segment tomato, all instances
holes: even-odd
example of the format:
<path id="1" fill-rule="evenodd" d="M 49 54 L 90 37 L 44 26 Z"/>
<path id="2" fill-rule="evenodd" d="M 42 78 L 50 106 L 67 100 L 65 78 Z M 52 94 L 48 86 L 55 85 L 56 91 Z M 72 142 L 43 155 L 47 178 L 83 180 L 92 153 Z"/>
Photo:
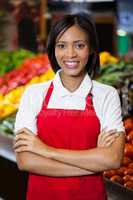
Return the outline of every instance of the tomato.
<path id="1" fill-rule="evenodd" d="M 106 170 L 108 171 L 104 171 L 103 175 L 108 178 L 112 177 L 112 176 L 116 175 L 116 170 Z"/>
<path id="2" fill-rule="evenodd" d="M 132 168 L 133 170 L 133 160 L 130 164 L 129 162 L 128 168 Z"/>
<path id="3" fill-rule="evenodd" d="M 133 145 L 129 143 L 126 143 L 125 146 L 124 151 L 124 155 L 128 157 L 133 158 Z"/>
<path id="4" fill-rule="evenodd" d="M 132 159 L 126 156 L 124 156 L 123 161 L 122 165 L 123 164 L 125 166 L 126 166 L 133 161 L 132 160 Z"/>
<path id="5" fill-rule="evenodd" d="M 6 95 L 4 94 L 6 94 L 8 89 L 7 85 L 2 85 L 0 88 L 0 94 Z"/>
<path id="6" fill-rule="evenodd" d="M 118 175 L 115 175 L 111 177 L 110 180 L 116 182 L 120 183 L 121 185 L 123 182 L 123 181 L 122 177 Z"/>
<path id="7" fill-rule="evenodd" d="M 0 85 L 1 87 L 4 83 L 4 81 L 3 77 L 0 77 Z"/>
<path id="8" fill-rule="evenodd" d="M 124 183 L 126 183 L 128 181 L 133 181 L 133 176 L 129 175 L 125 175 L 123 178 Z"/>
<path id="9" fill-rule="evenodd" d="M 122 176 L 124 175 L 124 171 L 128 168 L 123 166 L 121 167 L 120 168 L 116 170 L 116 174 Z"/>
<path id="10" fill-rule="evenodd" d="M 132 168 L 128 168 L 124 171 L 124 175 L 133 175 L 133 169 Z"/>
<path id="11" fill-rule="evenodd" d="M 133 181 L 128 181 L 124 184 L 124 188 L 125 187 L 132 189 L 133 189 Z"/>
<path id="12" fill-rule="evenodd" d="M 127 133 L 132 130 L 133 130 L 133 119 L 132 118 L 128 118 L 124 120 L 124 123 L 125 129 Z"/>
<path id="13" fill-rule="evenodd" d="M 126 137 L 126 139 L 129 143 L 130 142 L 133 140 L 133 130 L 131 130 Z"/>

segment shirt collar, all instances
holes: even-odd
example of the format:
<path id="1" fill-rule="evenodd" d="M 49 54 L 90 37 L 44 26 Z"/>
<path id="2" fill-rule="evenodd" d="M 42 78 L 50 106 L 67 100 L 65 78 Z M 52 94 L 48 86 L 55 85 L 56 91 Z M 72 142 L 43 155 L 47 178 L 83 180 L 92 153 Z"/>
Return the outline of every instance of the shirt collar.
<path id="1" fill-rule="evenodd" d="M 85 97 L 90 93 L 88 92 L 91 92 L 92 85 L 92 81 L 89 76 L 90 75 L 86 74 L 78 89 L 73 92 L 71 92 L 64 87 L 61 80 L 60 75 L 60 71 L 62 70 L 59 70 L 56 74 L 53 80 L 54 90 L 53 92 L 57 93 L 55 94 L 62 97 L 68 96 L 72 96 Z"/>

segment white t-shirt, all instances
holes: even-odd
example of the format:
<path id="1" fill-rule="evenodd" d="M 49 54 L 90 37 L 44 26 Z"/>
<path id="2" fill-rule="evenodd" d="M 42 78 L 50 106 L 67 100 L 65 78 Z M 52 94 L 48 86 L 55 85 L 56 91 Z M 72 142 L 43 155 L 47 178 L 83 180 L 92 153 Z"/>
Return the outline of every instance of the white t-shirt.
<path id="1" fill-rule="evenodd" d="M 51 96 L 48 104 L 48 108 L 72 109 L 84 110 L 86 105 L 86 98 L 92 87 L 93 103 L 94 107 L 97 115 L 100 121 L 101 126 L 101 130 L 106 127 L 108 130 L 117 129 L 117 131 L 124 131 L 121 113 L 121 108 L 119 96 L 117 90 L 111 86 L 106 85 L 100 83 L 96 81 L 92 81 L 88 75 L 88 73 L 85 77 L 77 90 L 73 92 L 68 91 L 63 85 L 60 78 L 59 71 L 58 71 L 55 76 L 53 80 L 54 89 Z M 21 99 L 20 105 L 16 117 L 15 128 L 15 132 L 24 127 L 30 129 L 33 133 L 37 133 L 36 121 L 36 117 L 41 109 L 44 98 L 50 85 L 51 81 L 35 84 L 26 89 Z"/>

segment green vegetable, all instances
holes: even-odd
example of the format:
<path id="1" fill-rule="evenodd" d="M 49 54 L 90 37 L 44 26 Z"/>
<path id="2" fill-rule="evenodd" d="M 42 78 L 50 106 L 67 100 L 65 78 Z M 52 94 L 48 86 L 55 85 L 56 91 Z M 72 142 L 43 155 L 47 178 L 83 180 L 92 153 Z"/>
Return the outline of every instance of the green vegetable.
<path id="1" fill-rule="evenodd" d="M 14 134 L 14 130 L 15 116 L 9 116 L 11 117 L 7 117 L 6 119 L 0 121 L 0 132 L 7 134 L 9 134 L 13 135 Z"/>
<path id="2" fill-rule="evenodd" d="M 109 63 L 107 64 L 102 65 L 100 69 L 100 74 L 98 78 L 96 80 L 103 83 L 114 86 L 116 86 L 119 81 L 123 79 L 124 81 L 125 79 L 123 78 L 131 74 L 133 70 L 133 62 L 131 61 L 120 60 L 118 63 L 114 64 Z"/>

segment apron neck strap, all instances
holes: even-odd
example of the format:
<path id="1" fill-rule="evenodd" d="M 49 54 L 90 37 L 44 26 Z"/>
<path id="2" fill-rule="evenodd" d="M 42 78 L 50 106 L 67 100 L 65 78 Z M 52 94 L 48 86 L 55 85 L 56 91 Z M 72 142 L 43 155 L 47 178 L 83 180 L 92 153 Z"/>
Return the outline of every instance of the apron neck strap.
<path id="1" fill-rule="evenodd" d="M 43 103 L 43 107 L 46 108 L 47 108 L 47 106 L 49 102 L 49 100 L 51 96 L 54 86 L 53 87 L 53 83 L 52 81 L 49 87 L 46 95 Z"/>
<path id="2" fill-rule="evenodd" d="M 86 98 L 86 109 L 90 109 L 89 110 L 91 109 L 92 111 L 93 105 L 93 94 L 92 93 L 93 85 L 92 85 L 89 93 Z"/>

